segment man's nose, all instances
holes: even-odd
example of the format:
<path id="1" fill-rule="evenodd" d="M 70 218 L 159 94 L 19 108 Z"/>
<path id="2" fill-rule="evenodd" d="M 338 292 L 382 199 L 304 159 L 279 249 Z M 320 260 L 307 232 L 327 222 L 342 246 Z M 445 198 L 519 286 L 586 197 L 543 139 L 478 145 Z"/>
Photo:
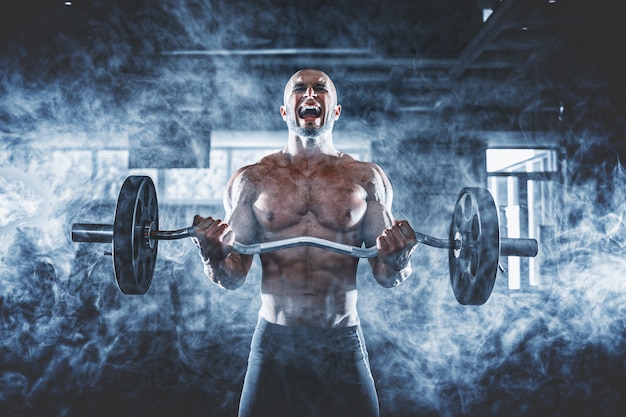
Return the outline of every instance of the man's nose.
<path id="1" fill-rule="evenodd" d="M 316 97 L 317 95 L 313 87 L 312 86 L 308 86 L 305 92 L 305 96 L 310 98 L 312 97 Z"/>

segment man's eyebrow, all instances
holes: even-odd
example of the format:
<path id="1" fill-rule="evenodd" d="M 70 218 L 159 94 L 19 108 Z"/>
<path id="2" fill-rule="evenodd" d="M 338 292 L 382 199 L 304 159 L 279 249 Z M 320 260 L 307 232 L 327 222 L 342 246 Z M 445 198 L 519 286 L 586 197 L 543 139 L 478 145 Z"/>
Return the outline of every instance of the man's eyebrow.
<path id="1" fill-rule="evenodd" d="M 323 88 L 327 89 L 329 88 L 329 84 L 323 81 L 319 81 L 321 82 L 317 82 L 312 86 L 315 88 Z M 292 88 L 297 88 L 306 87 L 307 83 L 303 82 L 294 82 Z"/>

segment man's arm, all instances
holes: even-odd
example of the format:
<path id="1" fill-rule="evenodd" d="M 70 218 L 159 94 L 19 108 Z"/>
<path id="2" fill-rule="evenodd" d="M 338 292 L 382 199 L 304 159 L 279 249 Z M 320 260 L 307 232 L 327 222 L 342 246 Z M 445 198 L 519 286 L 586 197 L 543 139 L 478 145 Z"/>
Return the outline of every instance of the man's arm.
<path id="1" fill-rule="evenodd" d="M 196 228 L 194 240 L 199 249 L 204 266 L 204 271 L 208 278 L 223 288 L 233 290 L 238 288 L 243 284 L 252 264 L 253 256 L 240 254 L 232 250 L 232 244 L 236 237 L 239 242 L 246 244 L 253 242 L 256 236 L 257 224 L 253 216 L 250 185 L 245 180 L 245 170 L 241 169 L 229 181 L 224 197 L 224 203 L 227 215 L 225 222 L 210 217 L 206 218 L 195 216 L 194 221 Z"/>
<path id="2" fill-rule="evenodd" d="M 391 212 L 393 196 L 393 190 L 384 170 L 372 163 L 373 176 L 368 188 L 368 205 L 363 224 L 363 234 L 366 246 L 370 247 L 375 244 L 378 250 L 378 257 L 368 259 L 375 278 L 380 285 L 389 288 L 396 286 L 408 278 L 412 271 L 410 257 L 417 244 L 415 233 L 407 221 L 395 221 Z"/>

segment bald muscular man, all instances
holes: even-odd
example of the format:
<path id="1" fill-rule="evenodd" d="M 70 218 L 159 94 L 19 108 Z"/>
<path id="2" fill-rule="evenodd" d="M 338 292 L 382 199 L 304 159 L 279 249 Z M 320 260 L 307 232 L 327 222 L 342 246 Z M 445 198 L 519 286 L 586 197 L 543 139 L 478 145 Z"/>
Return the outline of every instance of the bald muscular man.
<path id="1" fill-rule="evenodd" d="M 232 252 L 233 241 L 249 244 L 303 236 L 312 236 L 354 246 L 377 246 L 379 256 L 369 259 L 375 280 L 384 287 L 395 287 L 411 274 L 410 256 L 417 243 L 414 232 L 407 221 L 395 221 L 391 213 L 392 188 L 383 170 L 375 164 L 359 161 L 335 149 L 331 131 L 341 112 L 334 84 L 325 72 L 306 68 L 295 73 L 286 84 L 280 113 L 289 130 L 285 148 L 237 171 L 228 183 L 225 198 L 226 217 L 224 221 L 196 216 L 194 241 L 199 246 L 207 277 L 225 289 L 236 289 L 243 284 L 252 264 L 252 256 Z M 253 338 L 239 409 L 239 417 L 281 416 L 360 417 L 379 416 L 379 405 L 357 312 L 357 258 L 313 247 L 301 246 L 262 254 L 261 308 Z"/>

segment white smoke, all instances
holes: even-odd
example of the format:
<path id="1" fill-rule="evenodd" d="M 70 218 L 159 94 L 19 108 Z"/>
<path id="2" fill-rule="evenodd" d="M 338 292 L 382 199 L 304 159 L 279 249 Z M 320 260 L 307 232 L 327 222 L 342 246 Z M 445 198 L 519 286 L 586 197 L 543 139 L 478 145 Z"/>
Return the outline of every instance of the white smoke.
<path id="1" fill-rule="evenodd" d="M 188 113 L 162 97 L 171 92 L 189 106 L 205 107 L 213 117 L 229 119 L 259 97 L 281 97 L 282 87 L 260 83 L 234 60 L 196 61 L 179 61 L 161 53 L 184 44 L 212 50 L 242 46 L 231 39 L 239 24 L 249 28 L 257 21 L 216 21 L 215 3 L 197 1 L 162 4 L 134 21 L 127 21 L 112 2 L 94 25 L 106 27 L 78 40 L 67 34 L 51 42 L 33 66 L 18 64 L 34 53 L 25 49 L 0 59 L 0 366 L 0 408 L 12 415 L 161 415 L 173 410 L 181 414 L 232 415 L 237 405 L 249 343 L 258 308 L 259 267 L 256 263 L 246 285 L 231 293 L 215 287 L 203 275 L 195 247 L 189 241 L 161 242 L 154 282 L 146 295 L 136 297 L 121 295 L 115 282 L 109 244 L 71 243 L 68 233 L 73 222 L 111 223 L 115 206 L 112 199 L 126 174 L 123 169 L 107 168 L 106 182 L 78 159 L 68 159 L 64 149 L 125 148 L 131 136 L 142 131 L 147 137 L 157 132 L 159 117 L 166 113 L 184 125 Z M 534 294 L 512 294 L 505 288 L 506 274 L 500 274 L 493 295 L 483 307 L 459 306 L 448 283 L 447 252 L 421 246 L 413 258 L 414 276 L 394 290 L 377 287 L 365 262 L 359 270 L 360 310 L 383 413 L 394 416 L 435 415 L 567 415 L 581 410 L 612 416 L 625 409 L 624 374 L 626 282 L 626 190 L 623 167 L 616 163 L 610 177 L 602 179 L 611 185 L 601 208 L 597 203 L 597 182 L 560 185 L 557 193 L 561 210 L 556 236 L 540 248 L 551 251 L 541 272 L 547 284 Z M 216 210 L 212 207 L 167 208 L 160 213 L 164 230 L 187 225 L 196 210 Z M 440 204 L 434 189 L 427 191 L 434 196 L 421 220 L 441 217 L 441 227 L 432 234 L 444 237 L 453 200 Z M 392 179 L 396 192 L 396 212 L 410 212 L 419 204 L 406 197 L 417 183 Z M 381 137 L 402 135 L 395 120 L 366 121 Z M 465 185 L 472 181 L 471 167 L 462 166 L 457 181 Z M 141 46 L 124 41 L 139 32 L 144 37 Z M 355 40 L 349 28 L 343 32 L 347 43 Z M 276 40 L 250 39 L 265 46 Z M 457 135 L 456 126 L 447 126 L 448 134 Z M 284 16 L 286 22 L 299 16 Z"/>

